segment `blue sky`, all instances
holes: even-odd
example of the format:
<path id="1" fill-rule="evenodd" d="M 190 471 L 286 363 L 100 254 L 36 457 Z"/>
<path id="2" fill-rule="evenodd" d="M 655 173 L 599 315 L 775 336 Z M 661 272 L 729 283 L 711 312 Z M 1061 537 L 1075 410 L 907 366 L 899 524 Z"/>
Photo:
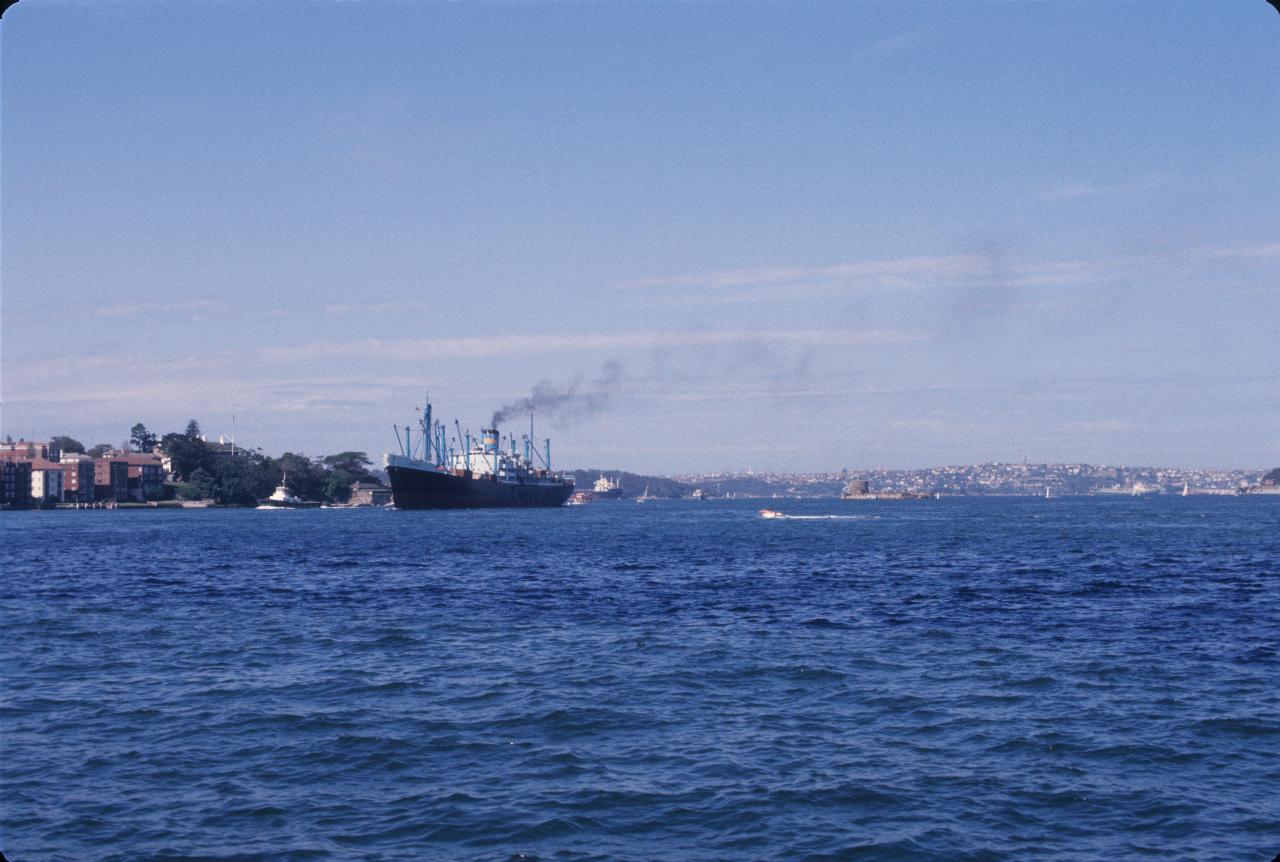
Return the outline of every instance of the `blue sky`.
<path id="1" fill-rule="evenodd" d="M 561 464 L 665 471 L 913 466 L 1009 459 L 1264 468 L 1280 464 L 1280 161 L 1280 17 L 1265 3 L 770 3 L 84 2 L 23 0 L 0 21 L 3 433 L 119 442 L 137 420 L 162 433 L 197 417 L 209 433 L 230 433 L 269 452 L 385 451 L 426 390 L 439 411 L 477 429 L 494 409 L 545 381 L 607 396 L 604 409 L 543 420 Z"/>

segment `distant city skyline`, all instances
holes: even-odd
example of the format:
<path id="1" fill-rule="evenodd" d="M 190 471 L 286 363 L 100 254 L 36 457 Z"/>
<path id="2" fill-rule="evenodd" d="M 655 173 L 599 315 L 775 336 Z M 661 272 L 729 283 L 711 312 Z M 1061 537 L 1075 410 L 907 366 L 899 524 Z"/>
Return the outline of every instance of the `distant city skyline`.
<path id="1" fill-rule="evenodd" d="M 25 2 L 0 20 L 1 433 L 22 437 L 70 434 L 88 444 L 123 441 L 136 421 L 161 434 L 197 419 L 211 439 L 225 433 L 268 452 L 387 451 L 428 392 L 439 414 L 474 429 L 542 384 L 583 396 L 538 419 L 560 465 L 669 473 L 907 468 L 1006 461 L 1265 470 L 1280 464 L 1280 104 L 1267 72 L 1280 60 L 1280 17 L 1264 3 L 1135 5 L 1023 4 L 258 3 Z"/>

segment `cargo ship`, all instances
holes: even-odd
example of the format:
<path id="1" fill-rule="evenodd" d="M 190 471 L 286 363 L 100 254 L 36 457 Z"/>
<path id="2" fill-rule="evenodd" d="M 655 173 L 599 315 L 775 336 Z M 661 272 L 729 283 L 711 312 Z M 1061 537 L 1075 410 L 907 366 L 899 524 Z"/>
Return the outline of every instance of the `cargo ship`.
<path id="1" fill-rule="evenodd" d="M 400 453 L 386 453 L 384 461 L 391 488 L 393 505 L 398 509 L 436 509 L 510 507 L 555 507 L 564 504 L 574 492 L 573 479 L 551 470 L 550 439 L 544 440 L 541 453 L 535 446 L 531 419 L 530 433 L 517 440 L 514 435 L 502 435 L 496 427 L 486 428 L 475 438 L 455 421 L 453 437 L 444 423 L 433 420 L 429 399 L 418 422 L 417 433 L 410 427 L 395 430 Z"/>
<path id="2" fill-rule="evenodd" d="M 592 490 L 592 496 L 597 499 L 617 499 L 622 496 L 623 490 L 621 483 L 621 476 L 616 480 L 611 480 L 603 474 L 600 474 L 598 479 L 594 482 Z"/>
<path id="3" fill-rule="evenodd" d="M 862 500 L 866 501 L 887 500 L 919 500 L 939 496 L 913 491 L 872 491 L 869 486 L 869 482 L 865 480 L 854 480 L 847 484 L 841 495 L 841 500 Z"/>

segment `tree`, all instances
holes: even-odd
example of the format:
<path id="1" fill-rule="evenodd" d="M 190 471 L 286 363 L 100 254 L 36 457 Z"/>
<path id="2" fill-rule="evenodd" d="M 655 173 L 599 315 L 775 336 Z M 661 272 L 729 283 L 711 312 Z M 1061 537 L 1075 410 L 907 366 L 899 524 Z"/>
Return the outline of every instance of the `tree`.
<path id="1" fill-rule="evenodd" d="M 325 480 L 325 493 L 328 498 L 345 503 L 350 497 L 352 485 L 357 482 L 377 480 L 367 469 L 371 462 L 366 453 L 359 451 L 347 451 L 322 458 L 322 462 L 328 469 Z"/>
<path id="2" fill-rule="evenodd" d="M 279 458 L 279 465 L 285 477 L 287 488 L 294 495 L 305 500 L 313 500 L 326 497 L 326 473 L 322 466 L 303 455 L 287 452 Z"/>
<path id="3" fill-rule="evenodd" d="M 202 468 L 197 468 L 190 474 L 190 483 L 198 493 L 200 499 L 216 499 L 218 488 L 217 480 L 211 473 Z"/>
<path id="4" fill-rule="evenodd" d="M 158 441 L 155 435 L 148 431 L 145 425 L 141 423 L 137 423 L 132 427 L 130 437 L 130 442 L 134 449 L 139 452 L 148 453 L 154 449 Z"/>
<path id="5" fill-rule="evenodd" d="M 253 505 L 260 496 L 267 496 L 259 493 L 257 464 L 247 458 L 221 458 L 214 461 L 210 471 L 217 481 L 213 496 L 219 503 L 229 505 Z"/>
<path id="6" fill-rule="evenodd" d="M 63 453 L 85 453 L 85 447 L 80 441 L 68 436 L 55 436 L 50 440 L 51 444 L 57 446 Z"/>
<path id="7" fill-rule="evenodd" d="M 326 474 L 324 487 L 325 497 L 338 502 L 347 502 L 351 494 L 351 487 L 358 479 L 343 470 L 333 470 Z"/>
<path id="8" fill-rule="evenodd" d="M 105 456 L 108 452 L 112 450 L 112 445 L 105 443 L 100 443 L 89 448 L 86 452 L 91 458 L 100 458 Z"/>
<path id="9" fill-rule="evenodd" d="M 352 477 L 352 481 L 374 481 L 374 478 L 367 468 L 373 464 L 365 452 L 359 451 L 345 451 L 322 459 L 323 464 L 331 470 L 344 472 Z"/>
<path id="10" fill-rule="evenodd" d="M 162 438 L 159 445 L 170 460 L 170 471 L 179 481 L 191 481 L 192 474 L 199 469 L 204 469 L 208 473 L 214 461 L 214 455 L 205 442 L 199 439 L 185 434 L 169 433 Z"/>
<path id="11" fill-rule="evenodd" d="M 282 474 L 280 463 L 275 459 L 255 454 L 253 457 L 255 465 L 256 476 L 255 481 L 255 491 L 260 498 L 269 496 L 281 482 Z"/>
<path id="12" fill-rule="evenodd" d="M 195 439 L 200 437 L 201 431 L 199 424 L 195 419 L 190 419 L 186 427 L 185 436 Z"/>

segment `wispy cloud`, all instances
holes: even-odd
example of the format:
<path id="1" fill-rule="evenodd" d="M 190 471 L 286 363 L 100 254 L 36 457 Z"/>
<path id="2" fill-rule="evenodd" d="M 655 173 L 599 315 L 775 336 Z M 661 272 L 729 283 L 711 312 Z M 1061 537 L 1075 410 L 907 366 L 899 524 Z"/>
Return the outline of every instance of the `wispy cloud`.
<path id="1" fill-rule="evenodd" d="M 182 410 L 211 404 L 253 404 L 273 412 L 301 411 L 321 407 L 345 409 L 394 401 L 421 384 L 419 378 L 354 372 L 354 367 L 376 368 L 389 361 L 457 360 L 600 352 L 616 357 L 632 350 L 748 346 L 753 354 L 783 346 L 799 348 L 881 346 L 921 342 L 928 336 L 914 331 L 880 329 L 822 328 L 790 329 L 518 335 L 432 339 L 370 339 L 259 348 L 251 361 L 242 353 L 227 351 L 164 357 L 127 350 L 45 359 L 7 360 L 3 363 L 4 399 L 7 404 L 88 405 L 159 405 Z M 325 368 L 337 369 L 338 374 L 323 374 Z"/>
<path id="2" fill-rule="evenodd" d="M 106 387 L 91 379 L 67 378 L 48 384 L 18 388 L 6 394 L 6 402 L 34 405 L 74 405 L 79 408 L 116 408 L 125 416 L 130 412 L 171 412 L 175 410 L 200 412 L 214 406 L 219 410 L 233 410 L 243 404 L 258 413 L 292 413 L 316 409 L 332 412 L 352 412 L 386 404 L 403 397 L 404 390 L 417 387 L 422 381 L 397 379 L 391 382 L 374 379 L 297 378 L 269 374 L 254 380 L 201 374 L 197 369 L 187 368 L 162 376 L 125 372 Z"/>
<path id="3" fill-rule="evenodd" d="M 1098 434 L 1111 434 L 1126 433 L 1138 430 L 1138 426 L 1130 422 L 1116 419 L 1097 419 L 1099 420 L 1078 421 L 1066 423 L 1063 427 L 1063 431 L 1067 433 Z"/>
<path id="4" fill-rule="evenodd" d="M 982 255 L 951 255 L 947 256 L 922 256 L 821 266 L 777 266 L 733 269 L 669 276 L 631 279 L 620 283 L 617 287 L 630 290 L 648 290 L 658 288 L 693 288 L 716 289 L 834 279 L 863 279 L 896 286 L 908 286 L 926 280 L 978 274 L 990 268 L 990 257 Z"/>
<path id="5" fill-rule="evenodd" d="M 1068 201 L 1088 198 L 1107 197 L 1123 197 L 1148 193 L 1166 187 L 1175 182 L 1186 182 L 1166 172 L 1156 171 L 1122 180 L 1109 182 L 1065 180 L 1047 188 L 1039 196 L 1041 200 L 1052 201 Z"/>
<path id="6" fill-rule="evenodd" d="M 403 300 L 393 300 L 373 301 L 361 303 L 328 303 L 321 306 L 321 311 L 328 315 L 379 314 L 427 310 L 431 308 L 434 303 L 419 299 L 405 299 Z"/>
<path id="7" fill-rule="evenodd" d="M 171 355 L 159 357 L 155 354 L 125 350 L 29 359 L 5 359 L 3 366 L 6 397 L 12 397 L 12 392 L 42 389 L 49 385 L 83 381 L 86 385 L 100 389 L 113 388 L 102 381 L 114 382 L 133 376 L 140 377 L 173 376 L 187 373 L 208 375 L 211 370 L 216 370 L 234 361 L 234 353 L 210 353 L 199 355 Z"/>
<path id="8" fill-rule="evenodd" d="M 877 288 L 911 290 L 963 287 L 987 284 L 1015 287 L 1081 283 L 1110 277 L 1149 264 L 1148 259 L 1132 255 L 1117 255 L 1094 259 L 1019 260 L 992 254 L 964 254 L 944 256 L 921 256 L 820 266 L 778 266 L 736 269 L 629 280 L 619 284 L 619 288 L 636 291 L 685 290 L 725 291 L 734 289 L 767 287 L 776 290 L 799 290 L 836 286 L 846 289 Z"/>
<path id="9" fill-rule="evenodd" d="M 1280 256 L 1280 243 L 1262 242 L 1231 247 L 1193 248 L 1106 255 L 1091 258 L 1039 259 L 999 254 L 965 254 L 906 257 L 825 265 L 798 265 L 747 267 L 628 279 L 614 285 L 620 291 L 651 295 L 665 302 L 719 304 L 783 299 L 800 294 L 882 290 L 936 290 L 982 288 L 1026 288 L 1086 286 L 1137 276 L 1147 277 L 1157 272 L 1189 273 L 1198 267 L 1207 272 L 1228 259 L 1268 262 Z"/>
<path id="10" fill-rule="evenodd" d="M 889 429 L 896 432 L 908 433 L 923 432 L 930 435 L 941 435 L 948 438 L 953 438 L 961 436 L 981 437 L 998 435 L 1005 427 L 996 423 L 982 423 L 957 420 L 953 417 L 942 418 L 930 417 L 893 420 L 888 423 Z"/>
<path id="11" fill-rule="evenodd" d="M 200 298 L 172 301 L 156 301 L 143 298 L 129 298 L 98 305 L 91 303 L 78 303 L 78 307 L 90 316 L 101 319 L 130 318 L 148 318 L 156 320 L 177 319 L 192 319 L 216 310 L 220 305 L 211 299 Z M 7 323 L 27 323 L 50 318 L 62 319 L 66 309 L 65 304 L 60 302 L 48 302 L 16 307 L 6 307 L 3 313 Z"/>
<path id="12" fill-rule="evenodd" d="M 814 329 L 715 330 L 680 332 L 644 331 L 638 332 L 529 335 L 514 335 L 429 339 L 366 339 L 339 343 L 325 342 L 291 346 L 275 346 L 260 348 L 259 356 L 273 360 L 315 360 L 375 357 L 382 360 L 461 359 L 503 356 L 682 347 L 716 346 L 749 343 L 786 343 L 811 346 L 845 346 L 902 344 L 923 341 L 928 336 L 918 331 L 879 329 L 818 328 Z"/>
<path id="13" fill-rule="evenodd" d="M 1280 258 L 1280 242 L 1273 242 L 1231 247 L 1208 247 L 1202 250 L 1207 255 L 1214 258 L 1237 259 L 1271 259 Z"/>
<path id="14" fill-rule="evenodd" d="M 182 301 L 160 302 L 140 300 L 120 302 L 94 307 L 91 313 L 100 318 L 113 318 L 146 315 L 159 317 L 164 316 L 208 311 L 217 307 L 217 303 L 208 299 L 191 299 Z"/>
<path id="15" fill-rule="evenodd" d="M 1045 200 L 1071 200 L 1083 198 L 1096 197 L 1104 192 L 1103 187 L 1089 184 L 1073 183 L 1065 183 L 1048 188 L 1041 196 Z"/>

